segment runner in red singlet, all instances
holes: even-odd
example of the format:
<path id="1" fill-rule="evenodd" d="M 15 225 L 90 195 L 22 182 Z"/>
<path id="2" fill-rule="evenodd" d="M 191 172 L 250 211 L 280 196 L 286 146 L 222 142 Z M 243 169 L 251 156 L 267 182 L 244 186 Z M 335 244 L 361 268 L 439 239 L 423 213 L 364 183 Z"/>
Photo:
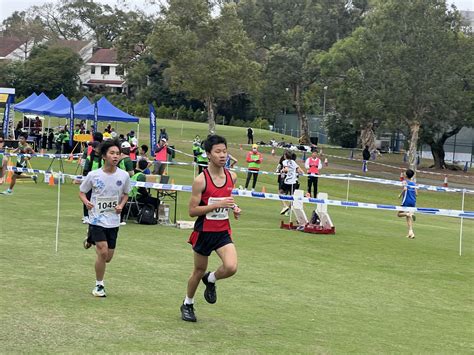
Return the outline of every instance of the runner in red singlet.
<path id="1" fill-rule="evenodd" d="M 192 245 L 194 252 L 194 269 L 188 281 L 186 298 L 181 306 L 182 320 L 196 322 L 196 317 L 194 313 L 194 295 L 201 280 L 206 286 L 204 296 L 207 302 L 213 304 L 217 300 L 215 283 L 218 280 L 230 277 L 237 272 L 237 253 L 231 238 L 231 229 L 229 221 L 229 212 L 232 211 L 237 220 L 242 210 L 235 204 L 232 193 L 236 180 L 236 174 L 224 168 L 227 157 L 227 144 L 225 138 L 215 135 L 208 137 L 203 146 L 209 159 L 209 167 L 196 177 L 192 186 L 192 194 L 189 204 L 189 213 L 191 217 L 198 217 L 195 223 L 194 230 L 188 241 Z M 222 265 L 214 272 L 206 272 L 208 264 L 208 258 L 214 250 L 222 261 Z"/>

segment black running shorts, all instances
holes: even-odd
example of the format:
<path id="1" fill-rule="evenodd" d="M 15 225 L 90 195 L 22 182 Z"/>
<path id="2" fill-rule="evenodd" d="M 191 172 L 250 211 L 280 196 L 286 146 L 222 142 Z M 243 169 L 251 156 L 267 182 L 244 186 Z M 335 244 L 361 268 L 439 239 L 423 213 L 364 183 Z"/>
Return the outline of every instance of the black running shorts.
<path id="1" fill-rule="evenodd" d="M 230 233 L 228 231 L 212 232 L 205 232 L 193 231 L 188 241 L 192 245 L 195 252 L 204 256 L 209 256 L 214 251 L 228 244 L 233 243 Z"/>
<path id="2" fill-rule="evenodd" d="M 115 249 L 116 245 L 116 241 L 118 236 L 118 232 L 119 228 L 118 227 L 112 228 L 106 228 L 99 226 L 89 225 L 89 235 L 88 239 L 94 244 L 97 242 L 106 241 L 109 249 Z"/>

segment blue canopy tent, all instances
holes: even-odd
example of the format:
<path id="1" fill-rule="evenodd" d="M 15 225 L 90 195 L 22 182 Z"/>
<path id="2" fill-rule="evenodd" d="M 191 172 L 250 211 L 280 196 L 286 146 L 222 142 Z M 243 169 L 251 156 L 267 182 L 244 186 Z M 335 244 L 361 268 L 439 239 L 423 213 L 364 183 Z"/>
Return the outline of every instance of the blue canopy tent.
<path id="1" fill-rule="evenodd" d="M 23 105 L 15 105 L 14 110 L 26 113 L 32 112 L 32 109 L 34 109 L 43 105 L 51 101 L 44 93 L 42 93 L 39 95 L 34 99 Z"/>
<path id="2" fill-rule="evenodd" d="M 69 115 L 63 116 L 57 116 L 56 112 L 54 111 L 59 111 L 64 109 L 66 108 L 70 109 L 71 102 L 62 94 L 60 94 L 57 98 L 43 105 L 32 108 L 30 110 L 31 113 L 46 115 L 60 117 L 69 117 Z"/>
<path id="3" fill-rule="evenodd" d="M 39 96 L 36 93 L 32 93 L 31 95 L 26 98 L 22 101 L 16 104 L 15 107 L 17 107 L 21 108 L 25 106 L 29 103 L 37 98 Z"/>
<path id="4" fill-rule="evenodd" d="M 137 123 L 137 140 L 139 136 L 139 118 L 136 117 L 124 112 L 110 103 L 104 96 L 97 103 L 97 112 L 99 121 L 111 121 L 122 122 Z M 90 120 L 94 120 L 94 114 L 95 104 L 91 104 L 91 105 L 79 110 L 75 110 L 74 115 L 75 118 L 85 119 Z"/>

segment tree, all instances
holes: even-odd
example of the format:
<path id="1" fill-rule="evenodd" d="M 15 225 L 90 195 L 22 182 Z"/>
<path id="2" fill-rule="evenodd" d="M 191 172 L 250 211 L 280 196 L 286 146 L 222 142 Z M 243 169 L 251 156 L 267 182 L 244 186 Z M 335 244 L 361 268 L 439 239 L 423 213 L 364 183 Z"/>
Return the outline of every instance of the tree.
<path id="1" fill-rule="evenodd" d="M 381 119 L 385 125 L 405 129 L 410 137 L 409 158 L 410 167 L 415 169 L 416 153 L 421 128 L 427 142 L 438 133 L 443 137 L 449 137 L 456 132 L 458 125 L 465 125 L 472 116 L 472 94 L 466 87 L 465 81 L 469 72 L 467 63 L 472 63 L 472 57 L 464 57 L 464 65 L 459 59 L 465 47 L 462 43 L 466 37 L 460 31 L 459 14 L 453 10 L 447 9 L 444 0 L 409 0 L 405 1 L 387 0 L 376 2 L 375 8 L 365 18 L 364 27 L 357 30 L 348 38 L 335 45 L 328 54 L 320 56 L 320 63 L 326 74 L 330 73 L 341 80 L 341 93 L 348 94 L 338 101 L 347 112 L 355 112 L 359 118 L 364 115 Z M 339 75 L 334 75 L 338 71 L 333 68 L 340 68 Z M 466 105 L 471 109 L 466 112 Z"/>
<path id="2" fill-rule="evenodd" d="M 220 15 L 215 17 L 211 16 L 212 7 L 206 0 L 171 0 L 167 9 L 163 11 L 164 17 L 157 25 L 154 32 L 150 37 L 149 41 L 153 55 L 158 62 L 168 61 L 169 66 L 164 73 L 169 86 L 173 92 L 183 92 L 190 98 L 199 100 L 204 103 L 208 113 L 209 133 L 215 133 L 215 126 L 216 104 L 218 100 L 227 99 L 235 95 L 251 90 L 257 85 L 257 79 L 259 75 L 259 64 L 251 58 L 253 47 L 252 43 L 244 31 L 242 22 L 237 18 L 235 4 L 225 4 L 221 9 Z"/>
<path id="3" fill-rule="evenodd" d="M 302 139 L 303 143 L 309 143 L 309 130 L 306 112 L 315 106 L 316 96 L 320 95 L 325 84 L 321 82 L 317 57 L 322 50 L 328 50 L 337 40 L 350 34 L 359 21 L 367 6 L 367 1 L 356 1 L 354 6 L 349 6 L 345 0 L 297 0 L 293 1 L 279 0 L 244 0 L 239 5 L 239 15 L 243 19 L 247 32 L 256 43 L 258 49 L 257 56 L 265 66 L 264 74 L 265 80 L 264 96 L 272 98 L 264 98 L 274 109 L 279 107 L 274 102 L 280 102 L 283 106 L 290 94 L 290 101 L 298 115 Z"/>
<path id="4" fill-rule="evenodd" d="M 29 83 L 28 92 L 44 92 L 50 96 L 56 96 L 62 93 L 66 96 L 71 97 L 75 95 L 77 91 L 78 82 L 79 78 L 78 74 L 82 65 L 82 59 L 69 48 L 53 47 L 51 48 L 41 49 L 31 55 L 29 59 L 24 64 L 24 70 L 25 80 Z"/>

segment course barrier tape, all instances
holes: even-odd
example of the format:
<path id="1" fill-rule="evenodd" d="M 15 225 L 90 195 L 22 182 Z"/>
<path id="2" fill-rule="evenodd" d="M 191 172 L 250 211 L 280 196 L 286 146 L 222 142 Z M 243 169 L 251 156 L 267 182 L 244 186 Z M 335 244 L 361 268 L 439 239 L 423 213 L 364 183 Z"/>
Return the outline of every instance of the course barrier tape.
<path id="1" fill-rule="evenodd" d="M 304 203 L 317 204 L 322 204 L 343 207 L 359 208 L 383 210 L 416 212 L 423 214 L 462 218 L 474 219 L 474 211 L 465 211 L 433 208 L 413 207 L 405 207 L 392 205 L 368 203 L 351 201 L 329 200 L 313 198 L 301 197 L 296 198 L 290 195 L 282 195 L 269 193 L 245 191 L 245 190 L 234 189 L 232 192 L 233 195 L 243 197 L 269 200 L 286 201 L 300 201 Z M 136 182 L 132 181 L 130 185 L 135 186 L 161 190 L 191 192 L 193 187 L 189 185 L 161 184 L 162 183 L 141 182 Z M 33 172 L 39 174 L 51 174 L 51 172 L 35 169 L 8 167 L 8 170 L 23 172 Z M 79 180 L 84 177 L 73 175 L 58 173 L 59 178 L 63 176 Z"/>
<path id="2" fill-rule="evenodd" d="M 323 178 L 339 180 L 346 180 L 364 182 L 371 182 L 402 187 L 403 183 L 399 181 L 361 176 L 348 173 L 350 174 L 321 174 L 316 176 L 319 178 Z M 420 190 L 432 191 L 437 192 L 474 193 L 474 190 L 463 188 L 452 188 L 433 186 L 434 185 L 417 184 L 416 188 Z M 281 174 L 275 172 L 270 172 L 261 170 L 257 171 L 241 167 L 235 166 L 234 168 L 230 168 L 229 170 L 256 174 L 277 176 Z M 161 162 L 162 164 L 184 166 L 208 166 L 203 164 L 198 164 L 194 162 L 179 162 L 175 161 L 173 162 Z M 309 174 L 300 174 L 299 176 L 309 177 Z"/>
<path id="3" fill-rule="evenodd" d="M 28 157 L 32 158 L 33 157 L 38 157 L 54 159 L 68 159 L 72 157 L 74 158 L 78 158 L 82 156 L 82 154 L 59 154 L 39 153 L 30 154 L 16 153 L 6 153 L 8 152 L 2 153 L 0 152 L 2 154 L 7 157 Z"/>

